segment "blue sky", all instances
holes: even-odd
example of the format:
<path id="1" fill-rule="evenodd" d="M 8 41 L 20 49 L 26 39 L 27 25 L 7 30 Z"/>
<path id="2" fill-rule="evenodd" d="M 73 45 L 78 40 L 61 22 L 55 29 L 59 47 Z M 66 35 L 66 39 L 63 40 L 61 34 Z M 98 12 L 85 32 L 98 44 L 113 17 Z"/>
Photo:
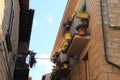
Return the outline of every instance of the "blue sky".
<path id="1" fill-rule="evenodd" d="M 37 53 L 36 57 L 43 58 L 49 58 L 53 48 L 55 40 L 56 40 L 56 38 L 58 31 L 63 15 L 64 11 L 66 6 L 67 0 L 61 0 L 63 1 L 59 0 L 30 0 L 30 8 L 35 9 L 34 19 L 33 22 L 33 27 L 31 36 L 30 45 L 30 50 L 32 50 Z M 38 61 L 34 68 L 32 68 L 30 72 L 30 76 L 32 76 L 32 80 L 41 80 L 42 75 L 47 73 L 51 72 L 52 65 L 53 65 L 50 61 L 49 59 L 40 59 L 36 60 Z"/>

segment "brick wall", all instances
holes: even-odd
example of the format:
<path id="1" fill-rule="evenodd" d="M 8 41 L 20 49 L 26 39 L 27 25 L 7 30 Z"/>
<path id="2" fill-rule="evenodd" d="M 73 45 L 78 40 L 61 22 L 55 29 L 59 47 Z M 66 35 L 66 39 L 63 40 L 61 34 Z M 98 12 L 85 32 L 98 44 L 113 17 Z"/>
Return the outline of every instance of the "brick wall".
<path id="1" fill-rule="evenodd" d="M 74 80 L 72 79 L 79 80 L 88 80 L 86 79 L 93 80 L 97 80 L 97 79 L 101 73 L 102 72 L 101 65 L 105 62 L 104 57 L 103 44 L 102 29 L 101 18 L 100 5 L 100 1 L 98 0 L 87 0 L 86 3 L 87 11 L 89 14 L 90 18 L 89 23 L 89 27 L 91 39 L 91 46 L 88 52 L 88 58 L 87 62 L 85 61 L 80 61 L 78 67 L 77 65 L 75 66 L 75 64 L 72 70 L 71 69 L 71 74 L 75 75 L 71 77 L 70 80 Z M 79 70 L 74 69 L 74 67 L 76 67 L 77 66 Z M 103 62 L 100 61 L 102 60 Z M 80 78 L 77 78 L 78 77 Z"/>
<path id="2" fill-rule="evenodd" d="M 120 18 L 119 14 L 120 16 L 120 10 L 119 12 L 120 6 L 119 8 L 120 0 L 116 0 L 112 1 L 113 0 L 108 0 L 108 2 L 106 1 L 104 1 L 104 11 L 105 9 L 104 14 L 104 18 L 105 16 L 104 21 L 105 31 L 106 35 L 105 33 L 106 39 L 106 43 L 107 53 L 109 57 L 109 60 L 114 63 L 120 66 L 120 56 L 119 52 L 120 54 L 120 48 L 119 50 L 120 46 L 120 35 L 119 37 L 120 33 Z"/>
<path id="3" fill-rule="evenodd" d="M 119 37 L 120 33 L 120 15 L 119 17 L 120 13 L 120 8 L 119 3 L 120 5 L 120 0 L 107 0 L 109 1 L 103 0 L 103 5 L 104 13 L 103 11 L 104 17 L 104 24 L 105 34 L 106 48 L 107 52 L 106 52 L 108 56 L 108 60 L 113 63 L 119 66 L 120 66 L 120 35 Z M 117 68 L 109 64 L 110 65 L 105 65 L 110 67 L 107 67 L 110 69 L 105 71 L 106 73 L 109 72 L 108 75 L 107 73 L 109 79 L 112 80 L 116 80 L 114 79 L 120 80 L 120 76 L 119 73 L 120 75 L 120 70 Z"/>
<path id="4" fill-rule="evenodd" d="M 76 65 L 74 65 L 68 78 L 70 80 L 120 80 L 120 70 L 112 65 L 106 62 L 105 57 L 104 44 L 102 26 L 101 15 L 100 0 L 86 0 L 86 3 L 87 11 L 89 14 L 90 18 L 89 23 L 89 27 L 91 39 L 91 46 L 88 51 L 88 57 L 87 61 L 81 61 Z M 107 1 L 106 3 L 107 0 L 104 0 L 103 4 L 104 8 L 103 7 L 104 20 L 104 24 L 106 40 L 106 47 L 109 60 L 114 63 L 118 65 L 120 65 L 120 35 L 120 28 L 117 27 L 119 27 L 120 25 L 120 12 L 120 8 L 119 3 L 120 5 L 120 0 L 108 0 L 108 6 L 107 4 L 106 6 Z M 109 26 L 110 24 L 114 25 L 118 28 L 116 28 L 113 28 Z M 109 10 L 109 16 L 108 15 L 107 12 Z M 107 11 L 107 5 L 109 8 Z M 108 16 L 109 18 L 109 20 L 108 20 Z"/>
<path id="5" fill-rule="evenodd" d="M 89 68 L 88 75 L 89 73 L 89 79 L 92 80 L 97 80 L 101 74 L 103 70 L 102 71 L 102 66 L 105 62 L 106 63 L 104 55 L 103 39 L 102 32 L 102 28 L 101 17 L 100 4 L 100 0 L 87 0 L 87 12 L 88 12 L 90 16 L 89 27 L 91 35 L 91 46 L 89 50 L 88 51 Z M 102 78 L 101 80 L 103 80 Z"/>

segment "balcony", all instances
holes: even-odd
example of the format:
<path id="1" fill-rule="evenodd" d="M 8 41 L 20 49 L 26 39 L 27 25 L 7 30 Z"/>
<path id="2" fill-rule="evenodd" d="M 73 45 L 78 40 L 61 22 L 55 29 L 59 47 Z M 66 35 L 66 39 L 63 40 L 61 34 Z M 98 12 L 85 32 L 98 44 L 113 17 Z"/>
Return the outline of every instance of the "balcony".
<path id="1" fill-rule="evenodd" d="M 90 40 L 90 36 L 89 35 L 83 36 L 81 36 L 77 34 L 76 33 L 73 37 L 73 38 L 69 47 L 67 53 L 68 54 L 72 56 L 77 55 L 78 56 L 84 51 L 86 50 L 84 49 L 87 49 L 88 44 Z"/>
<path id="2" fill-rule="evenodd" d="M 58 79 L 56 80 L 61 79 L 66 79 L 68 76 L 70 71 L 70 67 L 69 62 L 70 64 L 68 57 L 68 55 L 63 53 L 62 52 L 61 50 L 59 53 L 58 51 L 56 55 L 57 57 L 56 62 L 56 66 L 53 66 L 52 73 L 53 75 L 57 76 Z"/>

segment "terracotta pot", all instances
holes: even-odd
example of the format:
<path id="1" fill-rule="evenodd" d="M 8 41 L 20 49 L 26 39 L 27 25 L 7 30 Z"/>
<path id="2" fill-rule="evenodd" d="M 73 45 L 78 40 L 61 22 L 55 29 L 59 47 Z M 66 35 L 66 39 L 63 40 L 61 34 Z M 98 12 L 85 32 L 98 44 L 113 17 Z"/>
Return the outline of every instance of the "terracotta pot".
<path id="1" fill-rule="evenodd" d="M 80 36 L 84 36 L 86 33 L 86 28 L 80 28 L 78 29 L 78 33 Z"/>

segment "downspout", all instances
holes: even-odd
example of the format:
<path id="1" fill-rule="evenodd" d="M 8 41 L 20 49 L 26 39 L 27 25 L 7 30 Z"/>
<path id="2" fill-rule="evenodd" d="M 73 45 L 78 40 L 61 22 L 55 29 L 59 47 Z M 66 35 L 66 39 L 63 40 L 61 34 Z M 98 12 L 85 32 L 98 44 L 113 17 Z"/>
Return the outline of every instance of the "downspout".
<path id="1" fill-rule="evenodd" d="M 103 6 L 103 0 L 100 0 L 101 12 L 101 16 L 102 26 L 103 34 L 104 46 L 105 55 L 105 59 L 107 62 L 108 63 L 120 69 L 120 66 L 114 63 L 109 60 L 107 51 L 106 46 L 106 37 L 105 32 L 106 34 L 105 29 L 104 22 L 103 9 L 104 9 Z"/>

